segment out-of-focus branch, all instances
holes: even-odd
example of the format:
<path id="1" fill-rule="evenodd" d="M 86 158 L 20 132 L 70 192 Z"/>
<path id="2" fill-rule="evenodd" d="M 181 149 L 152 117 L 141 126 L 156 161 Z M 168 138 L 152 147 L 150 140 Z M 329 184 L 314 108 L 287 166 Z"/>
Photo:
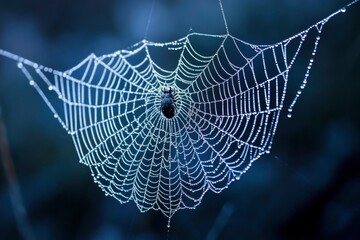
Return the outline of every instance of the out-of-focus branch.
<path id="1" fill-rule="evenodd" d="M 233 205 L 229 203 L 225 203 L 222 208 L 213 226 L 210 230 L 207 235 L 206 240 L 213 240 L 218 239 L 221 232 L 228 222 L 230 218 L 234 211 L 234 207 Z"/>
<path id="2" fill-rule="evenodd" d="M 5 173 L 7 180 L 12 205 L 15 217 L 19 231 L 23 238 L 27 240 L 33 240 L 34 238 L 32 234 L 31 228 L 29 223 L 27 219 L 27 214 L 22 199 L 19 186 L 17 180 L 15 168 L 13 162 L 11 158 L 9 147 L 6 135 L 6 131 L 4 123 L 2 116 L 2 110 L 0 106 L 0 151 L 1 161 L 4 167 Z"/>

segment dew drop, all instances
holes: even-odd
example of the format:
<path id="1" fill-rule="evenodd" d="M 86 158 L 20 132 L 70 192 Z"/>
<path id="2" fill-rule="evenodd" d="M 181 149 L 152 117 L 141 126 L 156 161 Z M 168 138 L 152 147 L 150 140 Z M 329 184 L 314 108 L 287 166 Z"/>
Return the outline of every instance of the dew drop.
<path id="1" fill-rule="evenodd" d="M 32 80 L 30 80 L 29 84 L 32 86 L 34 86 L 35 82 Z"/>
<path id="2" fill-rule="evenodd" d="M 20 61 L 17 65 L 17 67 L 21 69 L 22 67 L 23 69 L 23 65 Z"/>
<path id="3" fill-rule="evenodd" d="M 342 8 L 341 11 L 343 13 L 347 12 L 346 11 L 346 8 Z"/>
<path id="4" fill-rule="evenodd" d="M 289 118 L 293 117 L 292 116 L 291 113 L 288 113 L 287 116 Z"/>

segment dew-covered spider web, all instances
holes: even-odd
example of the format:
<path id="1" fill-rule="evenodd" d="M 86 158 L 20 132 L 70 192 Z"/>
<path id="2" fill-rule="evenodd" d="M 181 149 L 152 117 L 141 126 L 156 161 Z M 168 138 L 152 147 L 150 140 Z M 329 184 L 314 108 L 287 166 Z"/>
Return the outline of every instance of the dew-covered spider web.
<path id="1" fill-rule="evenodd" d="M 94 180 L 106 194 L 124 203 L 133 200 L 142 212 L 151 209 L 159 210 L 169 218 L 179 209 L 194 208 L 200 204 L 205 193 L 209 190 L 219 193 L 248 170 L 253 162 L 270 151 L 281 113 L 286 109 L 289 116 L 307 81 L 323 28 L 329 19 L 351 7 L 357 0 L 301 32 L 275 44 L 257 45 L 245 42 L 227 33 L 223 35 L 214 35 L 191 32 L 183 38 L 171 42 L 159 43 L 144 40 L 127 49 L 99 57 L 92 54 L 70 70 L 62 72 L 43 66 L 0 49 L 0 55 L 13 59 L 29 81 L 73 140 L 80 162 L 89 167 Z M 311 47 L 303 80 L 288 106 L 284 108 L 290 71 L 305 44 Z M 165 90 L 174 93 L 175 116 L 167 119 L 160 110 Z M 171 69 L 162 65 L 152 55 L 158 49 L 178 58 L 176 66 Z"/>

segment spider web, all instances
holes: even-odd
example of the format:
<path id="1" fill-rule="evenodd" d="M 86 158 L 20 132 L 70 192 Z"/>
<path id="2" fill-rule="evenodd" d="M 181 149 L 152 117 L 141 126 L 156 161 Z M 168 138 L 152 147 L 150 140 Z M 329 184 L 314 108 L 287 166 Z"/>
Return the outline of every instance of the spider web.
<path id="1" fill-rule="evenodd" d="M 98 57 L 92 54 L 70 70 L 62 72 L 43 66 L 0 49 L 0 54 L 16 61 L 20 69 L 51 110 L 56 118 L 71 136 L 81 163 L 89 167 L 94 180 L 106 194 L 115 198 L 123 203 L 133 200 L 141 211 L 153 209 L 162 211 L 169 219 L 178 209 L 193 208 L 200 204 L 205 193 L 209 190 L 219 193 L 249 169 L 252 163 L 270 150 L 287 94 L 288 75 L 304 43 L 310 43 L 312 50 L 302 83 L 288 109 L 289 118 L 296 102 L 306 84 L 320 38 L 321 29 L 329 19 L 341 12 L 345 12 L 346 8 L 336 12 L 305 30 L 283 41 L 270 45 L 256 45 L 245 42 L 229 34 L 215 35 L 196 33 L 190 33 L 182 39 L 165 43 L 157 43 L 144 40 L 125 50 Z M 160 110 L 162 90 L 171 88 L 175 93 L 177 110 L 176 115 L 170 119 L 164 117 Z M 178 58 L 175 68 L 167 68 L 158 63 L 153 56 L 152 51 L 160 49 Z M 211 42 L 208 49 L 204 49 L 203 42 Z"/>

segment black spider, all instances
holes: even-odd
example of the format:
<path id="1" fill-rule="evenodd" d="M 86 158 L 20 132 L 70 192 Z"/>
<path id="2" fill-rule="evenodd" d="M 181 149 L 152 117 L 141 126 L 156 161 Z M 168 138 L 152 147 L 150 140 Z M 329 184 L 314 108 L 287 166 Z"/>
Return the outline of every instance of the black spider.
<path id="1" fill-rule="evenodd" d="M 170 119 L 170 118 L 174 117 L 174 116 L 176 112 L 176 100 L 171 88 L 168 90 L 163 89 L 163 93 L 161 97 L 161 104 L 160 109 L 163 114 L 165 117 Z"/>

